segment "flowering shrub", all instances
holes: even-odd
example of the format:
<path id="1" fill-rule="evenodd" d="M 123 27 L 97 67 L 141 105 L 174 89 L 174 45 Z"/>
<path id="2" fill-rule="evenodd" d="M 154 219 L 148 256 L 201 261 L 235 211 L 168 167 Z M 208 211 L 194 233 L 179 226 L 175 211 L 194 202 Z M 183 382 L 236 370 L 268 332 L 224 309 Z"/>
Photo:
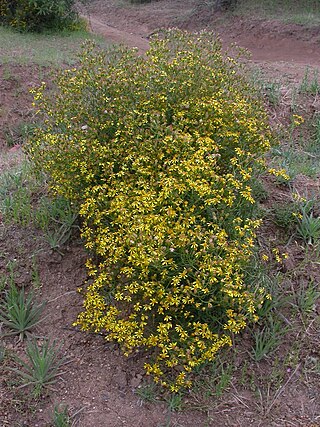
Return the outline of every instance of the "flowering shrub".
<path id="1" fill-rule="evenodd" d="M 74 8 L 75 0 L 0 0 L 0 22 L 8 25 L 21 31 L 40 31 L 44 29 L 53 29 L 73 28 L 78 22 L 78 16 Z"/>
<path id="2" fill-rule="evenodd" d="M 116 48 L 108 53 L 96 52 L 94 47 L 88 44 L 82 55 L 79 67 L 61 72 L 57 79 L 57 93 L 52 97 L 45 95 L 45 84 L 35 94 L 36 103 L 45 117 L 45 125 L 39 129 L 27 150 L 37 166 L 48 173 L 52 189 L 78 204 L 83 221 L 82 233 L 87 247 L 95 255 L 87 263 L 90 279 L 87 286 L 83 311 L 76 322 L 83 330 L 104 331 L 107 339 L 120 342 L 126 354 L 140 348 L 154 349 L 144 368 L 158 382 L 174 391 L 189 385 L 193 370 L 204 362 L 213 360 L 220 348 L 231 344 L 231 335 L 244 329 L 248 321 L 257 320 L 255 312 L 266 296 L 263 288 L 252 289 L 245 279 L 244 271 L 252 255 L 256 230 L 260 222 L 253 217 L 252 179 L 263 164 L 261 157 L 270 147 L 270 134 L 263 108 L 244 77 L 236 60 L 222 53 L 220 42 L 209 33 L 191 34 L 173 30 L 153 41 L 145 57 L 138 57 L 132 49 Z"/>

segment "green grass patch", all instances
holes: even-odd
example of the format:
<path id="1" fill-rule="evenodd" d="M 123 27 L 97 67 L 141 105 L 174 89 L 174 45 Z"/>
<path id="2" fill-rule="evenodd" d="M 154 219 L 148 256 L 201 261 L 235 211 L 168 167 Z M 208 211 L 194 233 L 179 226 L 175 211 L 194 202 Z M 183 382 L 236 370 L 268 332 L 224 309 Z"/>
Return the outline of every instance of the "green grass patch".
<path id="1" fill-rule="evenodd" d="M 317 0 L 301 0 L 297 1 L 289 0 L 266 0 L 262 1 L 252 0 L 239 0 L 238 4 L 235 10 L 235 14 L 265 19 L 271 19 L 269 18 L 280 20 L 284 22 L 291 23 L 302 24 L 310 26 L 314 26 L 320 24 L 320 2 Z"/>
<path id="2" fill-rule="evenodd" d="M 32 225 L 40 229 L 44 233 L 44 237 L 49 244 L 51 249 L 58 250 L 70 239 L 73 230 L 77 228 L 76 222 L 78 215 L 73 209 L 71 205 L 66 199 L 59 197 L 51 197 L 47 192 L 47 185 L 44 176 L 33 174 L 30 164 L 26 161 L 22 161 L 19 165 L 4 173 L 0 174 L 0 211 L 6 223 L 14 223 L 24 226 L 28 226 Z"/>
<path id="3" fill-rule="evenodd" d="M 71 65 L 76 62 L 79 51 L 83 42 L 88 39 L 93 40 L 102 47 L 108 46 L 103 37 L 95 35 L 83 30 L 71 32 L 72 31 L 52 32 L 39 34 L 33 33 L 19 33 L 11 29 L 0 26 L 0 64 L 4 64 L 8 63 L 12 64 L 27 65 L 31 64 L 42 65 L 60 66 L 64 64 Z"/>

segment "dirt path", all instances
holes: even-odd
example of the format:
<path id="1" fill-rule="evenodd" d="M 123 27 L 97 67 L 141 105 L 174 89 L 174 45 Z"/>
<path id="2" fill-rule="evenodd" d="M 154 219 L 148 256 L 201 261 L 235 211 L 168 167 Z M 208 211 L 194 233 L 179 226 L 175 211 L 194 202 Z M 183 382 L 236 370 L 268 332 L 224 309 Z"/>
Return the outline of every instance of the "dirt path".
<path id="1" fill-rule="evenodd" d="M 107 40 L 113 43 L 119 43 L 138 48 L 139 52 L 143 53 L 148 50 L 149 44 L 147 39 L 137 34 L 130 33 L 126 31 L 118 29 L 110 25 L 108 25 L 93 16 L 89 16 L 89 21 L 91 30 L 95 33 L 103 35 Z"/>
<path id="2" fill-rule="evenodd" d="M 304 74 L 306 67 L 320 68 L 320 28 L 307 29 L 295 24 L 285 24 L 275 21 L 244 20 L 235 18 L 223 21 L 205 9 L 198 9 L 194 0 L 170 2 L 166 0 L 138 6 L 122 5 L 115 0 L 110 0 L 107 5 L 99 0 L 94 0 L 90 9 L 86 10 L 92 31 L 101 34 L 113 43 L 122 43 L 132 47 L 137 47 L 141 54 L 148 49 L 148 38 L 157 28 L 170 27 L 174 26 L 191 30 L 207 29 L 217 32 L 221 37 L 225 48 L 235 42 L 240 46 L 245 48 L 251 52 L 251 58 L 254 63 L 263 64 L 295 76 L 300 77 Z"/>

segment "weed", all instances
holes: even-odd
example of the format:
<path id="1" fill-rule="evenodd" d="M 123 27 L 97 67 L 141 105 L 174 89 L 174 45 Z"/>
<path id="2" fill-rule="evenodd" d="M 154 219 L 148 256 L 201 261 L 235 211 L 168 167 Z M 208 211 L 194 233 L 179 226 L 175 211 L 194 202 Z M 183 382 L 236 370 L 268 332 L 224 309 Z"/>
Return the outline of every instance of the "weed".
<path id="1" fill-rule="evenodd" d="M 304 370 L 309 373 L 314 373 L 319 376 L 320 372 L 320 358 L 315 356 L 310 356 L 305 360 L 304 365 Z"/>
<path id="2" fill-rule="evenodd" d="M 66 199 L 59 197 L 52 199 L 44 197 L 39 201 L 39 206 L 35 213 L 35 224 L 41 228 L 44 233 L 45 237 L 49 244 L 51 249 L 58 249 L 69 240 L 76 221 L 79 215 L 73 209 L 70 203 Z"/>
<path id="3" fill-rule="evenodd" d="M 277 107 L 280 103 L 282 94 L 281 93 L 281 83 L 273 81 L 266 81 L 266 78 L 262 74 L 260 69 L 254 69 L 251 75 L 251 79 L 256 89 L 263 94 L 269 105 L 273 107 Z"/>
<path id="4" fill-rule="evenodd" d="M 301 286 L 297 289 L 295 296 L 297 306 L 301 313 L 307 316 L 314 312 L 317 302 L 320 297 L 320 292 L 318 286 L 311 280 L 307 285 Z"/>
<path id="5" fill-rule="evenodd" d="M 318 77 L 318 71 L 316 70 L 313 71 L 312 76 L 310 76 L 310 70 L 308 67 L 305 72 L 304 76 L 299 87 L 299 92 L 302 94 L 314 96 L 318 95 L 320 92 L 320 86 Z"/>
<path id="6" fill-rule="evenodd" d="M 216 376 L 214 389 L 213 391 L 213 395 L 217 397 L 221 397 L 222 396 L 224 391 L 226 390 L 230 383 L 232 374 L 233 367 L 234 366 L 230 363 L 226 365 L 222 364 L 220 365 L 220 369 L 218 375 Z"/>
<path id="7" fill-rule="evenodd" d="M 10 69 L 10 68 L 5 66 L 3 69 L 2 74 L 2 78 L 4 81 L 8 81 L 14 79 L 14 75 Z"/>
<path id="8" fill-rule="evenodd" d="M 318 154 L 320 150 L 320 117 L 318 116 L 315 121 L 315 141 L 313 153 L 314 152 Z"/>
<path id="9" fill-rule="evenodd" d="M 4 290 L 5 290 L 7 281 L 7 277 L 5 276 L 0 276 L 0 296 Z"/>
<path id="10" fill-rule="evenodd" d="M 51 249 L 57 250 L 67 242 L 70 238 L 78 216 L 77 212 L 74 212 L 69 202 L 64 199 L 59 198 L 54 201 L 49 201 L 51 202 L 47 211 L 41 211 L 41 207 L 37 213 L 39 218 L 40 214 L 42 216 L 42 220 L 44 224 L 48 224 L 47 226 L 42 228 L 45 233 L 45 237 L 49 244 Z M 46 218 L 44 221 L 44 215 Z"/>
<path id="11" fill-rule="evenodd" d="M 47 186 L 44 177 L 40 174 L 34 174 L 28 162 L 23 162 L 20 166 L 13 170 L 2 175 L 1 180 L 2 186 L 0 190 L 1 202 L 1 210 L 6 221 L 12 221 L 23 226 L 27 226 L 33 224 L 42 230 L 45 238 L 52 249 L 57 249 L 67 242 L 70 237 L 75 226 L 75 222 L 78 216 L 68 201 L 61 197 L 52 198 L 48 196 L 46 190 Z M 34 268 L 33 269 L 33 274 L 37 274 Z M 35 281 L 40 278 L 34 277 Z"/>
<path id="12" fill-rule="evenodd" d="M 260 179 L 256 178 L 258 179 L 254 179 L 252 183 L 252 194 L 254 199 L 259 202 L 263 202 L 263 201 L 267 200 L 268 196 L 268 192 L 265 188 L 263 184 Z"/>
<path id="13" fill-rule="evenodd" d="M 155 383 L 150 383 L 146 384 L 143 384 L 139 387 L 137 388 L 135 392 L 140 399 L 145 402 L 154 403 L 157 399 L 157 395 L 158 389 Z"/>
<path id="14" fill-rule="evenodd" d="M 5 334 L 10 335 L 18 334 L 21 340 L 37 325 L 42 321 L 41 316 L 45 303 L 37 304 L 34 300 L 34 296 L 32 292 L 27 295 L 25 295 L 24 287 L 19 290 L 14 284 L 12 284 L 7 292 L 4 300 L 0 306 L 0 319 L 12 332 Z"/>
<path id="15" fill-rule="evenodd" d="M 26 140 L 32 136 L 35 128 L 35 124 L 30 122 L 21 122 L 14 126 L 8 127 L 5 131 L 5 136 L 6 142 L 9 147 L 11 147 L 15 145 L 22 145 Z"/>
<path id="16" fill-rule="evenodd" d="M 70 427 L 71 425 L 71 420 L 68 413 L 68 408 L 65 406 L 61 406 L 57 405 L 54 407 L 53 416 L 53 423 L 54 427 Z"/>
<path id="17" fill-rule="evenodd" d="M 48 388 L 57 381 L 57 377 L 63 374 L 61 368 L 66 362 L 64 358 L 60 357 L 61 345 L 57 347 L 55 341 L 51 343 L 46 339 L 40 347 L 34 340 L 28 343 L 26 352 L 27 354 L 27 362 L 15 356 L 16 361 L 23 369 L 13 368 L 11 370 L 17 373 L 25 383 L 20 387 L 30 386 L 29 385 L 33 386 L 33 394 L 38 398 L 42 393 L 44 388 Z"/>
<path id="18" fill-rule="evenodd" d="M 295 376 L 297 372 L 300 367 L 300 364 L 298 364 L 295 369 L 290 375 L 288 379 L 283 383 L 279 385 L 277 389 L 273 393 L 273 387 L 272 382 L 269 381 L 263 389 L 258 389 L 260 400 L 259 408 L 262 414 L 266 416 L 270 414 L 271 410 L 278 400 L 288 385 Z"/>
<path id="19" fill-rule="evenodd" d="M 281 341 L 281 337 L 286 333 L 288 329 L 283 327 L 282 322 L 270 315 L 268 318 L 268 322 L 262 330 L 255 331 L 253 335 L 254 339 L 254 346 L 252 351 L 252 355 L 255 361 L 258 362 L 268 355 L 272 353 L 279 346 Z"/>
<path id="20" fill-rule="evenodd" d="M 290 107 L 291 111 L 293 114 L 297 113 L 299 108 L 298 103 L 299 88 L 295 87 L 292 90 L 291 99 L 291 103 Z"/>
<path id="21" fill-rule="evenodd" d="M 41 288 L 41 283 L 39 271 L 36 259 L 36 258 L 33 254 L 32 259 L 32 261 L 31 280 L 34 288 L 38 290 L 39 289 Z"/>
<path id="22" fill-rule="evenodd" d="M 207 398 L 211 396 L 220 397 L 222 396 L 224 392 L 229 386 L 234 368 L 234 364 L 230 361 L 230 357 L 227 361 L 223 361 L 221 357 L 218 357 L 210 363 L 206 363 L 202 368 L 197 370 L 198 378 L 197 384 L 200 390 L 202 390 L 205 397 Z"/>
<path id="23" fill-rule="evenodd" d="M 242 364 L 241 371 L 239 381 L 240 385 L 245 389 L 248 389 L 254 392 L 255 392 L 257 387 L 256 384 L 255 379 L 254 372 L 251 368 L 247 360 L 245 360 L 243 366 Z"/>
<path id="24" fill-rule="evenodd" d="M 178 393 L 170 393 L 166 400 L 168 407 L 169 412 L 178 412 L 182 410 L 183 403 L 182 398 L 182 394 Z"/>
<path id="25" fill-rule="evenodd" d="M 300 149 L 296 149 L 289 147 L 279 150 L 273 150 L 272 152 L 273 156 L 272 163 L 278 167 L 285 170 L 287 175 L 289 176 L 289 180 L 284 180 L 281 176 L 277 177 L 277 181 L 281 184 L 285 184 L 289 185 L 296 177 L 297 175 L 302 174 L 309 177 L 313 178 L 318 175 L 320 170 L 319 165 L 318 159 L 313 155 Z"/>
<path id="26" fill-rule="evenodd" d="M 276 312 L 280 312 L 280 310 L 287 306 L 290 300 L 290 297 L 284 293 L 282 288 L 279 283 L 279 276 L 266 276 L 265 281 L 268 290 L 271 298 L 264 301 L 262 305 L 258 308 L 257 313 L 262 322 L 270 316 L 272 317 Z"/>
<path id="27" fill-rule="evenodd" d="M 272 107 L 276 107 L 280 104 L 281 98 L 281 84 L 277 82 L 272 82 L 268 83 L 265 83 L 263 87 L 264 93 L 265 93 L 269 103 Z"/>
<path id="28" fill-rule="evenodd" d="M 301 216 L 298 221 L 297 230 L 298 235 L 302 238 L 305 243 L 310 245 L 315 244 L 319 241 L 320 237 L 320 216 L 314 216 L 313 208 L 314 202 L 313 200 L 309 200 L 301 206 Z"/>
<path id="29" fill-rule="evenodd" d="M 38 187 L 31 173 L 29 162 L 22 162 L 20 165 L 8 172 L 2 174 L 0 191 L 1 201 L 0 208 L 6 221 L 12 221 L 25 226 L 30 224 L 33 215 L 32 200 L 32 193 Z"/>
<path id="30" fill-rule="evenodd" d="M 7 195 L 3 201 L 3 208 L 4 216 L 21 225 L 25 226 L 29 225 L 32 219 L 32 208 L 30 195 L 27 189 L 22 187 L 16 191 L 14 195 L 13 194 Z"/>
<path id="31" fill-rule="evenodd" d="M 268 377 L 267 381 L 271 384 L 273 388 L 278 389 L 281 385 L 283 382 L 285 375 L 286 370 L 285 367 L 278 357 L 275 357 L 275 358 L 272 364 L 272 369 L 268 376 Z"/>
<path id="32" fill-rule="evenodd" d="M 1 7 L 0 24 L 10 26 L 21 32 L 41 32 L 41 31 L 53 29 L 53 30 L 74 29 L 81 27 L 80 19 L 75 7 L 75 0 L 63 0 L 58 2 L 55 0 L 44 0 L 40 3 L 29 0 L 21 0 L 16 3 L 9 0 L 2 0 Z"/>
<path id="33" fill-rule="evenodd" d="M 274 222 L 277 226 L 287 230 L 287 231 L 291 231 L 294 229 L 297 222 L 297 205 L 294 203 L 290 203 L 280 203 L 274 205 L 272 210 L 274 218 L 273 217 Z"/>

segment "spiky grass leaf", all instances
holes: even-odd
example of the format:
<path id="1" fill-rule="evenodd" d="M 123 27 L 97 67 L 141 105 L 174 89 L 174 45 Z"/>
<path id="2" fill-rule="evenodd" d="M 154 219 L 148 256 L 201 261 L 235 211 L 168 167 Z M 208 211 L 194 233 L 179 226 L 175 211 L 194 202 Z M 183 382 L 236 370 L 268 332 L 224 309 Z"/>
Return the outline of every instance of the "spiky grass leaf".
<path id="1" fill-rule="evenodd" d="M 15 359 L 22 369 L 16 368 L 12 368 L 10 369 L 19 375 L 25 383 L 21 387 L 32 385 L 39 395 L 40 395 L 44 387 L 48 387 L 56 382 L 58 376 L 59 376 L 65 373 L 60 368 L 68 362 L 65 358 L 61 356 L 61 345 L 57 346 L 55 341 L 51 342 L 48 339 L 39 346 L 36 341 L 30 341 L 27 346 L 26 352 L 27 358 L 27 362 L 16 356 Z"/>
<path id="2" fill-rule="evenodd" d="M 12 331 L 4 335 L 11 335 L 18 334 L 22 340 L 30 331 L 34 327 L 44 320 L 41 316 L 45 305 L 45 303 L 37 304 L 34 299 L 34 296 L 32 292 L 27 295 L 26 296 L 24 288 L 19 290 L 14 284 L 11 284 L 4 301 L 0 306 L 0 320 Z"/>

